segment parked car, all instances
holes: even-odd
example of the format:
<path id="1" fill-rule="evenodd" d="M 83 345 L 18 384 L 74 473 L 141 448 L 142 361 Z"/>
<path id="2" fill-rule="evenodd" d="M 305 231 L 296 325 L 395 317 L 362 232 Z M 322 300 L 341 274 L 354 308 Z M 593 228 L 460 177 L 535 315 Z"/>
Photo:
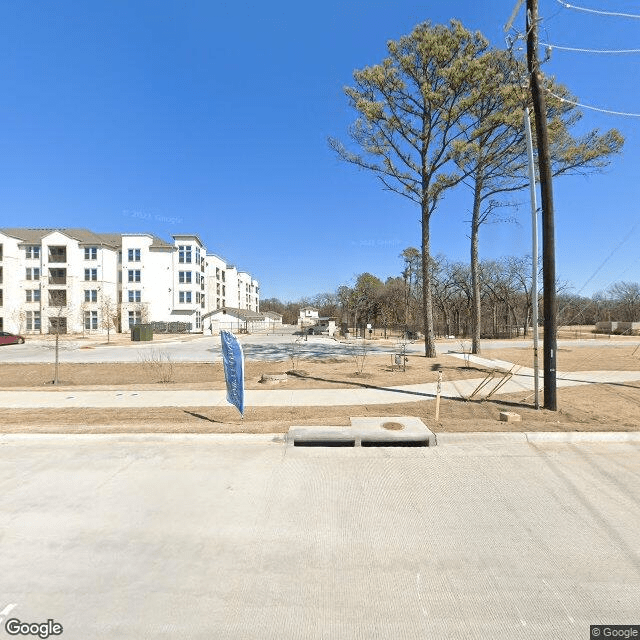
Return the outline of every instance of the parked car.
<path id="1" fill-rule="evenodd" d="M 23 336 L 10 333 L 6 332 L 0 332 L 0 345 L 13 344 L 21 344 L 25 343 L 25 337 Z"/>

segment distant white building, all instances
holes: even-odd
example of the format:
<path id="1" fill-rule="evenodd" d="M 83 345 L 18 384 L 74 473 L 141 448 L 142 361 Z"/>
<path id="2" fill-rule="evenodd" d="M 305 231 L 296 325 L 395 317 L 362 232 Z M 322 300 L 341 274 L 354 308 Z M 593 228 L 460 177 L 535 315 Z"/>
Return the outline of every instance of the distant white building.
<path id="1" fill-rule="evenodd" d="M 230 331 L 236 333 L 252 333 L 265 331 L 272 326 L 267 320 L 265 314 L 245 309 L 231 308 L 226 307 L 224 308 L 215 310 L 208 313 L 203 317 L 203 330 L 205 334 L 216 334 L 223 330 Z"/>
<path id="2" fill-rule="evenodd" d="M 304 307 L 299 310 L 298 326 L 302 328 L 303 327 L 308 327 L 313 325 L 317 322 L 319 315 L 319 310 L 313 307 Z"/>
<path id="3" fill-rule="evenodd" d="M 283 315 L 273 311 L 267 311 L 262 313 L 265 317 L 265 321 L 269 326 L 271 328 L 282 326 Z"/>
<path id="4" fill-rule="evenodd" d="M 172 244 L 148 233 L 114 234 L 95 233 L 86 229 L 50 229 L 0 228 L 0 330 L 21 333 L 54 333 L 107 332 L 107 324 L 111 330 L 126 331 L 135 324 L 150 322 L 182 322 L 192 331 L 202 331 L 202 315 L 232 303 L 240 309 L 259 311 L 259 284 L 247 272 L 239 272 L 216 255 L 208 254 L 198 235 L 174 234 Z"/>

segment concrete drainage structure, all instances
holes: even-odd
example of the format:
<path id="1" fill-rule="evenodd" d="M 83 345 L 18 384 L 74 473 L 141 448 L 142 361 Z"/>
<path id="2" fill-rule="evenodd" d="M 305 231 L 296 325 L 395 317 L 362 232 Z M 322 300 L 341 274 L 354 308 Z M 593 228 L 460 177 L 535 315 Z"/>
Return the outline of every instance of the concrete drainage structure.
<path id="1" fill-rule="evenodd" d="M 266 383 L 277 384 L 281 382 L 285 382 L 289 379 L 286 373 L 284 374 L 262 374 L 259 383 Z"/>
<path id="2" fill-rule="evenodd" d="M 351 426 L 322 426 L 316 427 L 292 426 L 289 430 L 286 440 L 296 446 L 315 446 L 324 447 L 339 446 L 348 447 L 363 446 L 436 446 L 436 437 L 419 418 L 404 416 L 402 417 L 358 417 L 350 418 Z"/>

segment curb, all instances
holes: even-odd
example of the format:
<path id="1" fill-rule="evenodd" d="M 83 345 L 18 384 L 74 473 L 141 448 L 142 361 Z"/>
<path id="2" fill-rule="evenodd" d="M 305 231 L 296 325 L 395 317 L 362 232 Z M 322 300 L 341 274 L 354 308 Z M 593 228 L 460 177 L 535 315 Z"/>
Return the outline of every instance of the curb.
<path id="1" fill-rule="evenodd" d="M 60 433 L 37 433 L 31 434 L 27 433 L 7 434 L 0 435 L 0 444 L 25 441 L 52 441 L 78 441 L 113 440 L 117 439 L 124 442 L 128 440 L 167 441 L 174 443 L 178 441 L 207 440 L 214 444 L 238 444 L 242 443 L 257 444 L 285 444 L 285 433 L 253 434 L 231 433 L 228 434 L 194 433 L 121 433 L 72 434 Z"/>
<path id="2" fill-rule="evenodd" d="M 511 443 L 531 444 L 540 443 L 575 443 L 598 442 L 606 443 L 625 442 L 640 442 L 640 430 L 631 432 L 502 432 L 436 433 L 438 445 L 450 445 L 473 444 L 481 445 Z"/>

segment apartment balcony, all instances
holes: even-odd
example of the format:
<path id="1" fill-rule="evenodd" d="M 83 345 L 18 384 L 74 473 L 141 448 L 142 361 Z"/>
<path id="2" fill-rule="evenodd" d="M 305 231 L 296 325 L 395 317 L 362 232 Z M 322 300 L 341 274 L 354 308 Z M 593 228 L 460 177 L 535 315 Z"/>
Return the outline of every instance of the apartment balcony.
<path id="1" fill-rule="evenodd" d="M 49 269 L 49 273 L 48 282 L 51 285 L 67 285 L 66 269 Z"/>
<path id="2" fill-rule="evenodd" d="M 49 290 L 48 294 L 48 302 L 50 307 L 58 308 L 67 306 L 67 290 Z"/>
<path id="3" fill-rule="evenodd" d="M 48 252 L 48 262 L 53 263 L 67 263 L 67 256 L 66 247 L 50 246 Z"/>

